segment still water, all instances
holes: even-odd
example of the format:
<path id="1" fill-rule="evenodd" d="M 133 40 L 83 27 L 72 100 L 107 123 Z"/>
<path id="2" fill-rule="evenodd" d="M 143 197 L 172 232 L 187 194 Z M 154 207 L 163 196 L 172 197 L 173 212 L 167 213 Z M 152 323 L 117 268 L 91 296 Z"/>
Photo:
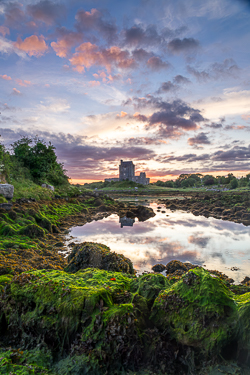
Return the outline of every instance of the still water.
<path id="1" fill-rule="evenodd" d="M 182 211 L 171 212 L 163 206 L 153 201 L 145 203 L 154 210 L 156 216 L 140 223 L 137 219 L 121 219 L 116 215 L 112 215 L 99 221 L 94 221 L 83 226 L 73 227 L 70 232 L 67 243 L 88 241 L 101 243 L 109 246 L 111 250 L 123 254 L 132 260 L 135 269 L 140 273 L 145 270 L 150 271 L 152 266 L 158 263 L 166 264 L 174 259 L 199 265 L 211 270 L 216 269 L 232 277 L 237 284 L 246 276 L 250 276 L 250 227 L 232 222 L 198 216 Z"/>

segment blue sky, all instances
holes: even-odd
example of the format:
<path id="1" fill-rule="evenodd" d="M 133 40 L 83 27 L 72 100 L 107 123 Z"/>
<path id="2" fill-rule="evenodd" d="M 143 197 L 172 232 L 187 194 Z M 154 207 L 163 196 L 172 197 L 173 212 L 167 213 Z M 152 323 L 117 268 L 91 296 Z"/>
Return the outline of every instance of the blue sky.
<path id="1" fill-rule="evenodd" d="M 133 160 L 138 171 L 145 171 L 153 180 L 175 178 L 181 173 L 201 173 L 226 174 L 230 171 L 239 176 L 249 172 L 250 142 L 250 27 L 250 1 L 236 0 L 211 0 L 203 4 L 199 0 L 138 1 L 54 1 L 50 0 L 13 2 L 1 0 L 0 7 L 0 132 L 3 143 L 7 145 L 24 135 L 39 137 L 54 144 L 59 160 L 64 163 L 70 177 L 75 181 L 99 180 L 117 175 L 119 160 Z"/>

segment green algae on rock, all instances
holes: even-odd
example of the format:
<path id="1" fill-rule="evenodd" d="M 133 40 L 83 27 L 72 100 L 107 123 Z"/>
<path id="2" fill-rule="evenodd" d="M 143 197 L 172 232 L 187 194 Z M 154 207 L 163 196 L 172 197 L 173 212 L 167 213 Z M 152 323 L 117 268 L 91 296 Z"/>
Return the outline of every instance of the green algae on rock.
<path id="1" fill-rule="evenodd" d="M 109 247 L 101 244 L 90 242 L 85 242 L 78 245 L 75 245 L 67 259 L 68 259 L 69 265 L 65 269 L 65 271 L 70 272 L 75 272 L 81 269 L 85 269 L 91 267 L 102 269 L 110 271 L 124 272 L 125 273 L 134 274 L 133 266 L 131 261 L 123 255 L 111 252 Z"/>
<path id="2" fill-rule="evenodd" d="M 218 277 L 212 275 L 207 271 L 201 268 L 196 268 L 186 273 L 181 279 L 165 290 L 156 298 L 153 309 L 152 318 L 155 324 L 161 329 L 167 329 L 173 338 L 184 345 L 201 348 L 204 352 L 209 353 L 214 349 L 218 350 L 236 335 L 237 323 L 237 308 L 233 294 Z"/>

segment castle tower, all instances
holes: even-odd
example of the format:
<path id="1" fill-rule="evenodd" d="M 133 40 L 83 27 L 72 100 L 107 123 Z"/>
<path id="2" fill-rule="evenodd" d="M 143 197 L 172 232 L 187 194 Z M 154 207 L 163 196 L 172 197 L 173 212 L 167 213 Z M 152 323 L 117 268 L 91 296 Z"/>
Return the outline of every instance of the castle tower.
<path id="1" fill-rule="evenodd" d="M 122 159 L 119 166 L 119 180 L 122 181 L 127 179 L 130 181 L 132 181 L 134 179 L 135 173 L 135 167 L 132 161 L 125 161 L 125 163 Z"/>

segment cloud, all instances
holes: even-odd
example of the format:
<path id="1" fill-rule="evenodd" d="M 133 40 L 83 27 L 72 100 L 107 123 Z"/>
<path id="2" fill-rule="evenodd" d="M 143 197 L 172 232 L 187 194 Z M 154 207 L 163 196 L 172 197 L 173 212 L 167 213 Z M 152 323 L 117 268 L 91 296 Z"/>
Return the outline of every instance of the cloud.
<path id="1" fill-rule="evenodd" d="M 150 95 L 148 95 L 144 98 L 140 98 L 134 97 L 130 102 L 124 103 L 124 105 L 134 103 L 135 108 L 151 108 L 160 109 L 149 116 L 143 115 L 139 113 L 135 113 L 134 117 L 143 122 L 147 122 L 144 129 L 149 130 L 156 129 L 158 135 L 160 135 L 165 138 L 179 138 L 183 133 L 183 131 L 195 130 L 198 128 L 197 123 L 201 122 L 205 120 L 201 114 L 199 110 L 193 108 L 183 101 L 177 99 L 171 102 L 164 101 L 160 98 Z"/>
<path id="2" fill-rule="evenodd" d="M 125 51 L 116 46 L 112 46 L 111 48 L 107 49 L 101 49 L 96 45 L 89 42 L 82 44 L 78 47 L 70 60 L 71 63 L 79 73 L 85 72 L 85 68 L 89 68 L 95 65 L 100 66 L 104 66 L 109 73 L 112 67 L 123 69 L 135 68 L 136 64 L 135 60 L 131 57 L 129 52 L 125 50 Z"/>
<path id="3" fill-rule="evenodd" d="M 0 36 L 0 52 L 8 54 L 15 53 L 19 56 L 24 58 L 27 55 L 22 51 L 15 47 L 13 43 L 5 38 Z"/>
<path id="4" fill-rule="evenodd" d="M 100 86 L 100 82 L 98 81 L 89 81 L 88 84 L 91 88 L 92 87 Z"/>
<path id="5" fill-rule="evenodd" d="M 9 4 L 5 4 L 4 12 L 5 20 L 5 25 L 10 27 L 13 28 L 18 28 L 23 25 L 21 24 L 26 21 L 26 16 L 21 3 L 15 2 L 10 2 Z"/>
<path id="6" fill-rule="evenodd" d="M 117 116 L 115 117 L 119 118 L 123 118 L 127 116 L 128 115 L 127 112 L 121 111 L 121 114 L 117 114 Z"/>
<path id="7" fill-rule="evenodd" d="M 188 141 L 189 145 L 193 146 L 196 145 L 205 144 L 209 144 L 211 143 L 208 138 L 207 135 L 207 133 L 202 132 L 198 134 L 197 135 L 197 136 L 190 138 L 188 138 Z"/>
<path id="8" fill-rule="evenodd" d="M 33 35 L 29 37 L 27 37 L 23 42 L 19 36 L 18 41 L 14 43 L 14 46 L 20 50 L 25 52 L 30 56 L 34 56 L 39 57 L 43 55 L 48 49 L 48 47 L 46 44 L 43 36 L 39 36 Z"/>
<path id="9" fill-rule="evenodd" d="M 55 20 L 65 15 L 66 11 L 66 10 L 65 6 L 61 3 L 55 3 L 51 1 L 47 0 L 42 0 L 37 3 L 33 5 L 29 5 L 27 6 L 27 10 L 28 14 L 32 16 L 35 20 L 41 21 L 49 25 L 54 24 Z"/>
<path id="10" fill-rule="evenodd" d="M 0 75 L 0 79 L 1 78 L 8 81 L 12 79 L 9 75 L 8 77 L 5 73 L 5 75 Z"/>
<path id="11" fill-rule="evenodd" d="M 43 111 L 44 112 L 49 112 L 58 113 L 62 112 L 62 113 L 66 112 L 70 109 L 70 105 L 67 101 L 66 99 L 56 98 L 47 98 L 45 102 L 43 101 L 40 102 L 41 104 L 37 106 L 38 109 Z"/>
<path id="12" fill-rule="evenodd" d="M 158 71 L 162 69 L 169 69 L 171 66 L 172 65 L 168 62 L 164 62 L 160 57 L 154 56 L 147 61 L 147 67 L 154 71 Z"/>
<path id="13" fill-rule="evenodd" d="M 0 26 L 0 34 L 2 34 L 5 38 L 5 35 L 9 35 L 10 33 L 10 32 L 9 28 L 4 26 Z"/>
<path id="14" fill-rule="evenodd" d="M 145 30 L 142 26 L 143 25 L 137 25 L 123 31 L 124 40 L 124 44 L 130 46 L 134 47 L 141 46 L 152 46 L 160 44 L 163 40 L 163 39 L 158 33 L 155 25 L 148 25 Z"/>
<path id="15" fill-rule="evenodd" d="M 182 39 L 176 38 L 174 39 L 168 43 L 168 48 L 172 53 L 177 54 L 184 52 L 188 52 L 196 50 L 200 46 L 199 41 L 194 39 L 195 38 L 186 38 Z"/>
<path id="16" fill-rule="evenodd" d="M 176 75 L 173 80 L 174 83 L 182 85 L 180 84 L 188 84 L 192 82 L 187 78 L 181 75 Z"/>
<path id="17" fill-rule="evenodd" d="M 21 92 L 15 88 L 13 88 L 12 94 L 15 95 L 19 95 L 17 96 L 21 95 Z"/>
<path id="18" fill-rule="evenodd" d="M 157 92 L 159 93 L 162 92 L 169 92 L 174 91 L 179 87 L 175 85 L 170 81 L 166 81 L 168 82 L 163 82 Z"/>
<path id="19" fill-rule="evenodd" d="M 76 26 L 75 24 L 77 30 L 82 32 L 83 31 L 87 33 L 90 32 L 97 31 L 99 34 L 110 42 L 115 41 L 117 37 L 117 28 L 114 21 L 112 20 L 107 12 L 105 13 L 93 8 L 90 12 L 83 10 L 78 10 L 76 16 L 75 15 L 76 21 Z"/>
<path id="20" fill-rule="evenodd" d="M 27 87 L 31 85 L 31 82 L 26 80 L 17 79 L 15 80 L 18 84 L 19 85 L 25 87 Z"/>
<path id="21" fill-rule="evenodd" d="M 198 70 L 193 67 L 189 66 L 187 66 L 187 71 L 192 75 L 200 82 L 206 82 L 210 80 L 220 79 L 230 77 L 237 78 L 240 71 L 240 69 L 234 60 L 230 58 L 226 59 L 221 63 L 216 62 L 208 66 L 207 70 Z"/>
<path id="22" fill-rule="evenodd" d="M 78 43 L 82 41 L 82 34 L 75 32 L 68 31 L 66 28 L 62 27 L 57 29 L 56 34 L 58 37 L 57 42 L 53 42 L 52 41 L 51 46 L 59 57 L 64 58 L 68 56 L 70 52 L 72 47 L 73 47 Z"/>
<path id="23" fill-rule="evenodd" d="M 189 236 L 188 241 L 189 243 L 197 245 L 200 247 L 205 248 L 210 240 L 211 239 L 210 237 L 206 237 L 201 234 L 203 233 L 197 233 L 197 234 Z"/>

